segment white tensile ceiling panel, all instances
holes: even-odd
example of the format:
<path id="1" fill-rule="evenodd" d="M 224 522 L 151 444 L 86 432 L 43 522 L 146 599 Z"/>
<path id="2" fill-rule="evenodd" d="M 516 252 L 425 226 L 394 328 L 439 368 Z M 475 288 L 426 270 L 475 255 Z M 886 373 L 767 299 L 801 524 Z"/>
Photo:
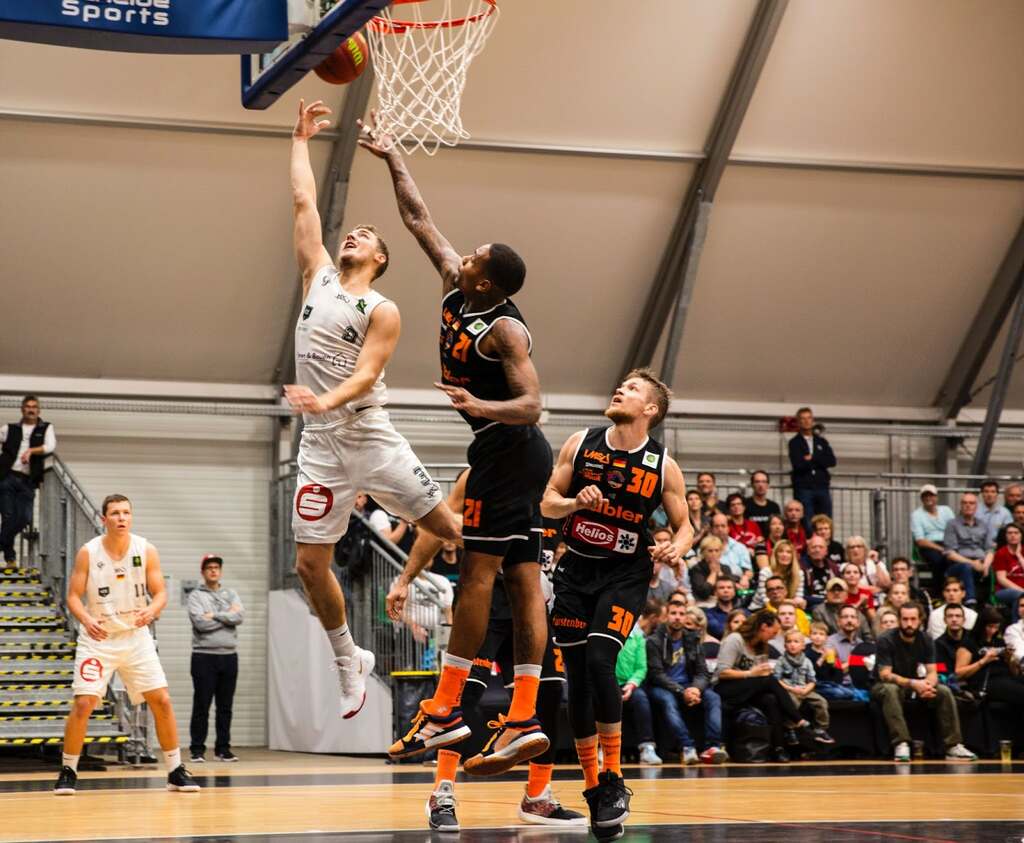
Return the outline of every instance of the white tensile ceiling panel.
<path id="1" fill-rule="evenodd" d="M 292 253 L 291 196 L 288 179 L 288 139 L 238 138 L 0 122 L 0 178 L 6 197 L 0 208 L 0 226 L 5 233 L 0 269 L 7 311 L 0 337 L 1 368 L 6 373 L 270 383 L 289 315 L 296 276 Z M 326 146 L 314 147 L 317 170 L 323 170 Z"/>
<path id="2" fill-rule="evenodd" d="M 615 161 L 505 153 L 449 151 L 433 159 L 416 158 L 409 164 L 440 229 L 463 255 L 487 242 L 506 242 L 522 254 L 529 268 L 525 288 L 516 298 L 534 335 L 534 356 L 544 392 L 606 394 L 616 376 L 640 308 L 656 269 L 693 166 L 679 163 Z M 427 388 L 438 379 L 439 277 L 399 219 L 386 164 L 360 151 L 354 170 L 344 227 L 371 221 L 382 228 L 391 251 L 391 267 L 378 283 L 380 291 L 397 302 L 403 314 L 403 334 L 387 376 L 391 387 Z"/>
<path id="3" fill-rule="evenodd" d="M 678 362 L 676 385 L 678 398 L 693 398 L 913 406 L 929 406 L 1024 213 L 1024 186 L 1014 182 L 791 171 L 738 167 L 728 169 L 716 199 Z"/>
<path id="4" fill-rule="evenodd" d="M 987 409 L 992 393 L 992 387 L 999 368 L 1002 353 L 1005 346 L 1009 325 L 1013 312 L 1012 307 L 1006 321 L 996 340 L 971 389 L 974 394 L 971 403 L 965 407 L 961 413 L 960 418 L 981 422 L 985 419 Z M 1024 351 L 1024 341 L 1017 347 L 1016 360 L 1005 400 L 1005 409 L 1024 409 L 1024 363 L 1019 359 Z"/>
<path id="5" fill-rule="evenodd" d="M 1024 4 L 1016 0 L 989 0 L 981 5 L 973 0 L 791 0 L 734 148 L 738 154 L 1013 167 L 1024 167 L 1024 47 Z"/>

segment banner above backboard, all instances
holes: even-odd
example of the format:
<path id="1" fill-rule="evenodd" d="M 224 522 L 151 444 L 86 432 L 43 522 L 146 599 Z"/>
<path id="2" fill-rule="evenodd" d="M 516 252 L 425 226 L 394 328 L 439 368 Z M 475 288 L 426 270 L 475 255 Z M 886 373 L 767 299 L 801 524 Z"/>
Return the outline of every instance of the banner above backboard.
<path id="1" fill-rule="evenodd" d="M 91 49 L 152 53 L 211 53 L 244 54 L 270 50 L 288 38 L 287 0 L 29 0 L 0 0 L 0 38 Z"/>

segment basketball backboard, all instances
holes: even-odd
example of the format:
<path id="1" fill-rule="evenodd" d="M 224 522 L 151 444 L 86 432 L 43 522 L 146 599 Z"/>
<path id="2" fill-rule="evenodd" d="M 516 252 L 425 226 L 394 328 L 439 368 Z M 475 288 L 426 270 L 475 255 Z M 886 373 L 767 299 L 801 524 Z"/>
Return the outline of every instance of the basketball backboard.
<path id="1" fill-rule="evenodd" d="M 345 40 L 363 28 L 370 19 L 391 4 L 392 0 L 288 0 L 291 37 L 270 53 L 241 56 L 242 104 L 247 109 L 266 109 L 317 66 Z"/>

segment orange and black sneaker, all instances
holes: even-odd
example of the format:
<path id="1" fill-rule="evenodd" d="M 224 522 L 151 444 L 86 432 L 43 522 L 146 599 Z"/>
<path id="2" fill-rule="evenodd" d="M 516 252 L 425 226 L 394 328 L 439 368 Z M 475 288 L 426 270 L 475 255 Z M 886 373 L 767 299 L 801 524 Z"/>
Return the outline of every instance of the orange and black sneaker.
<path id="1" fill-rule="evenodd" d="M 413 721 L 410 730 L 389 748 L 388 753 L 393 760 L 412 757 L 430 750 L 443 748 L 462 741 L 471 734 L 471 730 L 464 720 L 460 708 L 452 709 L 448 715 L 440 717 L 428 713 L 421 708 Z"/>
<path id="2" fill-rule="evenodd" d="M 481 752 L 463 762 L 463 770 L 468 774 L 480 776 L 500 775 L 520 763 L 542 754 L 550 747 L 550 741 L 543 731 L 540 722 L 535 718 L 522 721 L 509 721 L 501 714 L 498 720 L 488 722 L 488 728 L 495 730 Z"/>

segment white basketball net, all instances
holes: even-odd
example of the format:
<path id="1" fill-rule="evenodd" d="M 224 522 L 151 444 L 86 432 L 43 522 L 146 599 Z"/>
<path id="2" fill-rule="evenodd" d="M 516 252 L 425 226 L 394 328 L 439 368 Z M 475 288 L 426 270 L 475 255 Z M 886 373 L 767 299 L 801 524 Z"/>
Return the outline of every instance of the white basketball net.
<path id="1" fill-rule="evenodd" d="M 452 146 L 470 137 L 461 124 L 460 104 L 470 64 L 483 48 L 499 16 L 497 4 L 491 0 L 438 0 L 430 7 L 431 17 L 425 18 L 419 2 L 396 3 L 371 21 L 365 31 L 371 48 L 374 70 L 378 80 L 378 128 L 391 135 L 410 152 L 420 149 L 432 156 L 441 145 Z"/>

